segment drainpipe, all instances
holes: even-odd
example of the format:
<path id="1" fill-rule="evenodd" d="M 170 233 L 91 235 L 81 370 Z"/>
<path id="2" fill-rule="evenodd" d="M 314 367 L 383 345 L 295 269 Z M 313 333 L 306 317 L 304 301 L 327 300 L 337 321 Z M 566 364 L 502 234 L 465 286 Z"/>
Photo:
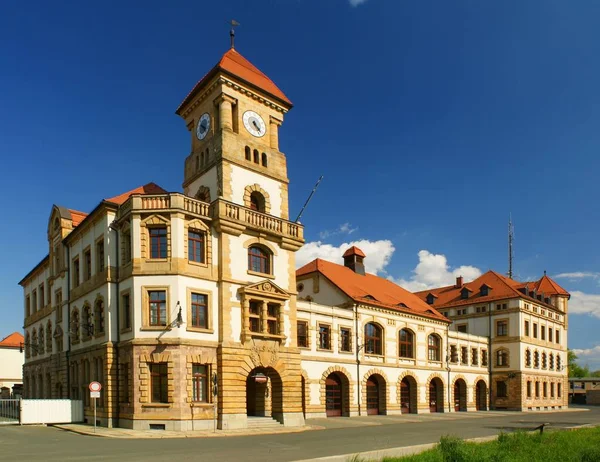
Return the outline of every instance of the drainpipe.
<path id="1" fill-rule="evenodd" d="M 71 277 L 70 254 L 70 248 L 68 244 L 66 245 L 67 259 L 67 270 L 66 274 L 67 278 L 67 334 L 66 370 L 66 379 L 67 397 L 71 397 L 70 372 L 70 362 L 71 340 L 71 318 L 70 314 L 71 298 L 70 291 L 71 293 Z"/>
<path id="2" fill-rule="evenodd" d="M 447 380 L 448 384 L 447 386 L 448 390 L 448 404 L 449 408 L 448 412 L 450 413 L 452 412 L 451 399 L 451 373 L 450 361 L 449 343 L 450 345 L 449 338 L 449 323 L 446 328 L 447 332 L 446 333 L 447 353 L 446 358 Z"/>
<path id="3" fill-rule="evenodd" d="M 357 379 L 357 395 L 358 411 L 358 415 L 361 416 L 361 398 L 360 375 L 360 365 L 359 350 L 360 352 L 359 343 L 359 331 L 358 308 L 358 304 L 354 305 L 355 310 L 354 312 L 355 316 L 355 341 L 356 357 Z"/>
<path id="4" fill-rule="evenodd" d="M 119 354 L 120 332 L 120 273 L 119 250 L 119 233 L 114 221 L 109 225 L 109 229 L 115 232 L 116 237 L 115 242 L 116 247 L 115 256 L 116 272 L 115 276 L 116 280 L 116 335 L 114 345 L 114 356 L 116 363 L 116 414 L 113 418 L 113 428 L 119 428 L 120 406 L 120 379 Z M 110 264 L 108 268 L 110 271 Z"/>
<path id="5" fill-rule="evenodd" d="M 488 347 L 488 373 L 489 377 L 488 398 L 488 410 L 491 410 L 492 406 L 492 364 L 493 360 L 492 347 L 492 308 L 493 304 L 490 302 L 488 305 L 488 326 L 489 330 Z"/>

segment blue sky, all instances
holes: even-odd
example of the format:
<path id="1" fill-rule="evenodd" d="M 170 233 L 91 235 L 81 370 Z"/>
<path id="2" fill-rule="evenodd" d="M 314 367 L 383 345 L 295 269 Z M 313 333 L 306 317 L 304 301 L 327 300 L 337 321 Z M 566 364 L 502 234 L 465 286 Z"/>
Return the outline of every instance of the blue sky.
<path id="1" fill-rule="evenodd" d="M 457 274 L 473 275 L 488 269 L 507 271 L 506 226 L 511 213 L 516 232 L 515 273 L 519 279 L 539 278 L 545 269 L 572 293 L 568 346 L 581 350 L 582 361 L 600 370 L 600 256 L 597 245 L 600 210 L 597 206 L 600 136 L 600 61 L 600 4 L 594 1 L 508 0 L 500 2 L 456 1 L 241 0 L 216 2 L 58 2 L 15 2 L 1 6 L 0 23 L 1 54 L 0 151 L 4 175 L 1 198 L 5 225 L 0 272 L 2 295 L 0 337 L 22 327 L 22 294 L 17 282 L 47 253 L 46 224 L 53 203 L 89 212 L 102 199 L 151 181 L 173 191 L 181 190 L 184 157 L 189 153 L 189 134 L 174 110 L 194 84 L 228 50 L 228 19 L 240 21 L 236 48 L 275 81 L 295 104 L 281 129 L 280 142 L 289 162 L 291 214 L 297 213 L 320 174 L 326 176 L 303 218 L 308 244 L 299 256 L 301 262 L 318 255 L 334 258 L 348 242 L 361 243 L 370 269 L 412 288 L 450 280 Z"/>

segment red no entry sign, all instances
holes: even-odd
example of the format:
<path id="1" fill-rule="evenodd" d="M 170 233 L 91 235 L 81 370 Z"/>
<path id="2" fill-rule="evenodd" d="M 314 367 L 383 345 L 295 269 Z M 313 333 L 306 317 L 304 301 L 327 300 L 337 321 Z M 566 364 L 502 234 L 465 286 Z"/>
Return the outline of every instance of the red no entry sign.
<path id="1" fill-rule="evenodd" d="M 98 382 L 94 381 L 89 384 L 89 390 L 92 392 L 97 392 L 101 391 L 102 387 L 102 385 Z"/>

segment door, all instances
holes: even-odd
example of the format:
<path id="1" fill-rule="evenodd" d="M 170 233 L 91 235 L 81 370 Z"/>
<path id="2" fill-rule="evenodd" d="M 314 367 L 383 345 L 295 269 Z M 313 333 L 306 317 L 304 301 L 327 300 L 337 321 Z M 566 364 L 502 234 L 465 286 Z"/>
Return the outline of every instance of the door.
<path id="1" fill-rule="evenodd" d="M 480 411 L 481 410 L 486 410 L 487 408 L 486 397 L 486 390 L 485 385 L 483 382 L 479 382 L 476 389 L 476 410 Z"/>
<path id="2" fill-rule="evenodd" d="M 401 413 L 411 413 L 410 402 L 410 385 L 404 378 L 401 382 Z"/>
<path id="3" fill-rule="evenodd" d="M 331 374 L 326 380 L 326 413 L 327 417 L 335 417 L 342 416 L 342 387 L 341 380 L 335 374 Z"/>
<path id="4" fill-rule="evenodd" d="M 378 383 L 372 379 L 367 379 L 367 415 L 379 415 L 379 390 Z"/>
<path id="5" fill-rule="evenodd" d="M 438 412 L 437 403 L 437 388 L 436 384 L 433 380 L 430 382 L 429 389 L 429 406 L 430 412 L 435 413 L 433 412 Z"/>

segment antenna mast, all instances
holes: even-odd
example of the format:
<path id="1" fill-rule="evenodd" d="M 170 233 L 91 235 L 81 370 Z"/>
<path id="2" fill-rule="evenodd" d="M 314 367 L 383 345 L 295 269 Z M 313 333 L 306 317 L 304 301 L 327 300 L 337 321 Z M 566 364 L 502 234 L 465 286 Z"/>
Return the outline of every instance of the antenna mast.
<path id="1" fill-rule="evenodd" d="M 514 227 L 513 227 L 511 215 L 509 213 L 508 234 L 508 241 L 509 259 L 509 263 L 508 276 L 511 280 L 513 277 L 513 251 L 514 231 Z"/>
<path id="2" fill-rule="evenodd" d="M 323 178 L 323 175 L 321 175 L 314 187 L 305 203 L 295 221 L 297 223 L 300 219 L 305 209 L 316 191 L 319 185 Z"/>

